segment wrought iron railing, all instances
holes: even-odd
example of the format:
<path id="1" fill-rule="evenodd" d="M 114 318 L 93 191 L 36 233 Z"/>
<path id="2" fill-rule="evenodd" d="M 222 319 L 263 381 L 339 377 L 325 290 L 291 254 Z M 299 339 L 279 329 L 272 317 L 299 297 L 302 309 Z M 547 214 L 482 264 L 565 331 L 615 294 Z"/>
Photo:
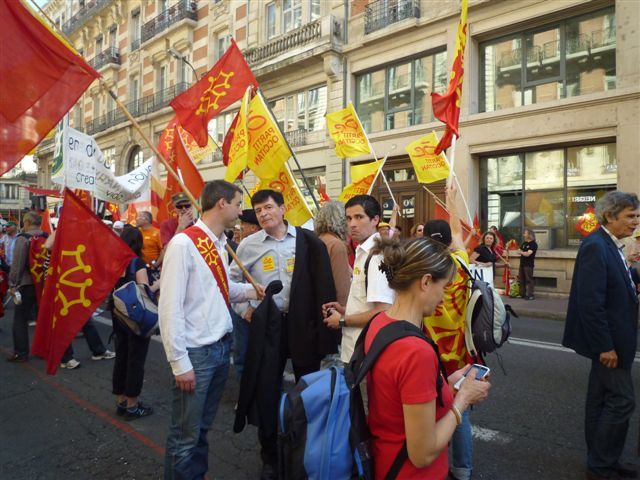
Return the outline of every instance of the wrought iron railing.
<path id="1" fill-rule="evenodd" d="M 90 19 L 96 15 L 105 7 L 113 1 L 111 0 L 90 0 L 82 7 L 66 22 L 62 26 L 63 32 L 68 35 L 72 33 L 83 25 Z"/>
<path id="2" fill-rule="evenodd" d="M 569 38 L 567 39 L 566 50 L 566 54 L 572 54 L 589 50 L 590 46 L 590 39 L 589 35 L 585 34 L 580 34 L 575 37 Z"/>
<path id="3" fill-rule="evenodd" d="M 287 141 L 291 147 L 302 146 L 307 144 L 307 130 L 304 128 L 299 128 L 299 129 L 286 132 L 284 134 Z"/>
<path id="4" fill-rule="evenodd" d="M 602 47 L 616 44 L 616 28 L 607 28 L 602 30 L 591 32 L 591 48 L 598 48 Z"/>
<path id="5" fill-rule="evenodd" d="M 189 84 L 185 83 L 178 83 L 168 88 L 155 93 L 127 103 L 126 106 L 130 113 L 135 117 L 141 116 L 155 112 L 167 106 L 174 97 L 188 89 Z M 126 121 L 128 117 L 119 109 L 114 109 L 99 117 L 98 117 L 87 123 L 86 128 L 86 133 L 90 135 L 100 132 Z"/>
<path id="6" fill-rule="evenodd" d="M 197 6 L 195 1 L 191 0 L 180 0 L 179 2 L 164 11 L 150 21 L 145 23 L 142 28 L 141 38 L 142 44 L 159 33 L 167 29 L 172 25 L 184 19 L 189 19 L 197 21 Z"/>
<path id="7" fill-rule="evenodd" d="M 249 49 L 244 52 L 245 57 L 249 65 L 254 65 L 263 61 L 281 54 L 288 50 L 305 44 L 313 40 L 321 37 L 321 20 L 319 19 L 312 22 L 308 23 L 297 29 L 287 33 L 272 41 L 262 46 Z"/>
<path id="8" fill-rule="evenodd" d="M 109 47 L 109 48 L 99 53 L 92 59 L 88 62 L 90 66 L 97 70 L 101 68 L 106 65 L 111 64 L 120 65 L 121 62 L 119 49 L 115 47 Z"/>
<path id="9" fill-rule="evenodd" d="M 131 52 L 132 52 L 140 48 L 140 44 L 141 44 L 140 38 L 133 38 L 131 42 Z"/>
<path id="10" fill-rule="evenodd" d="M 368 34 L 386 27 L 390 25 L 412 17 L 416 18 L 420 18 L 420 9 L 419 0 L 377 0 L 368 4 L 365 8 L 365 20 L 364 24 L 365 34 Z"/>

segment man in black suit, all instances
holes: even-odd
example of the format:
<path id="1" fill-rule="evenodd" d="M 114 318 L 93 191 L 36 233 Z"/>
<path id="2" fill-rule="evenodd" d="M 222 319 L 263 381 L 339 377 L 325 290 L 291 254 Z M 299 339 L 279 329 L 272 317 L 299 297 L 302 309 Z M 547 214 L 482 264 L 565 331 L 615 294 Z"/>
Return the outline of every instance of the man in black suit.
<path id="1" fill-rule="evenodd" d="M 631 370 L 637 345 L 638 309 L 638 271 L 628 269 L 622 250 L 624 246 L 620 239 L 631 236 L 640 223 L 640 202 L 635 194 L 612 191 L 603 196 L 596 204 L 596 214 L 602 227 L 583 240 L 576 260 L 570 295 L 563 341 L 563 345 L 592 360 L 585 410 L 585 434 L 587 446 L 587 479 L 600 479 L 637 478 L 637 471 L 623 468 L 620 462 L 631 416 L 635 407 Z"/>

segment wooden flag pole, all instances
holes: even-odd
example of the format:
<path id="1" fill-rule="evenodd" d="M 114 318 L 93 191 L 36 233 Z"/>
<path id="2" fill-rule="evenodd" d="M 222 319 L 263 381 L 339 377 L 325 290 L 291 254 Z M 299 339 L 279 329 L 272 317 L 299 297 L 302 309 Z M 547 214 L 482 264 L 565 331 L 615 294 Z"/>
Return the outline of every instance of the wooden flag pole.
<path id="1" fill-rule="evenodd" d="M 167 161 L 157 148 L 149 139 L 143 131 L 139 124 L 131 114 L 124 104 L 119 100 L 115 94 L 106 84 L 106 83 L 101 75 L 99 79 L 101 88 L 107 92 L 114 100 L 144 141 L 158 158 L 167 170 L 168 174 L 172 175 L 198 212 L 202 215 L 202 209 L 198 202 L 186 186 L 180 177 Z M 261 292 L 260 288 L 228 243 L 226 243 L 226 249 L 230 256 L 235 261 L 245 277 L 257 292 Z M 71 46 L 71 41 L 38 5 L 32 0 L 32 2 L 45 17 L 59 32 Z M 79 52 L 76 53 L 83 58 Z"/>

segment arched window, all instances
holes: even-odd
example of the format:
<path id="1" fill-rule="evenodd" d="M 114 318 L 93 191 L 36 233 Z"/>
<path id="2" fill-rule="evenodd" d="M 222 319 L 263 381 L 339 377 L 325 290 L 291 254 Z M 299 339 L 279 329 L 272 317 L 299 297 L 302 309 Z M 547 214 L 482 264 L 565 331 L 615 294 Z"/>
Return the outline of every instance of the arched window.
<path id="1" fill-rule="evenodd" d="M 144 161 L 144 157 L 143 152 L 139 145 L 135 145 L 129 154 L 128 161 L 127 163 L 129 172 L 135 169 L 141 165 Z"/>

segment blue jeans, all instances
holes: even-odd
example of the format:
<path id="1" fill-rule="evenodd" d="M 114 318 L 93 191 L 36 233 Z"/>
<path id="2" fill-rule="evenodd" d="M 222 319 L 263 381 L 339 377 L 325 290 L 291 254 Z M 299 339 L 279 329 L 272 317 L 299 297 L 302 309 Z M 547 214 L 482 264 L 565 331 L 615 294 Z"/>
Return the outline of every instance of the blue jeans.
<path id="1" fill-rule="evenodd" d="M 231 339 L 231 335 L 227 334 L 223 339 L 211 345 L 188 349 L 188 354 L 194 369 L 196 384 L 194 393 L 186 393 L 174 386 L 172 390 L 173 398 L 171 420 L 165 456 L 165 480 L 185 480 L 202 479 L 208 469 L 208 444 L 207 435 L 215 416 L 229 372 Z"/>
<path id="2" fill-rule="evenodd" d="M 248 322 L 234 311 L 231 309 L 231 314 L 233 325 L 233 331 L 234 353 L 233 359 L 238 381 L 240 381 L 244 367 L 249 337 L 249 322 Z"/>
<path id="3" fill-rule="evenodd" d="M 473 445 L 472 430 L 468 408 L 462 415 L 462 422 L 455 430 L 450 443 L 450 451 L 451 455 L 450 470 L 457 480 L 470 480 L 472 472 L 472 465 Z"/>

